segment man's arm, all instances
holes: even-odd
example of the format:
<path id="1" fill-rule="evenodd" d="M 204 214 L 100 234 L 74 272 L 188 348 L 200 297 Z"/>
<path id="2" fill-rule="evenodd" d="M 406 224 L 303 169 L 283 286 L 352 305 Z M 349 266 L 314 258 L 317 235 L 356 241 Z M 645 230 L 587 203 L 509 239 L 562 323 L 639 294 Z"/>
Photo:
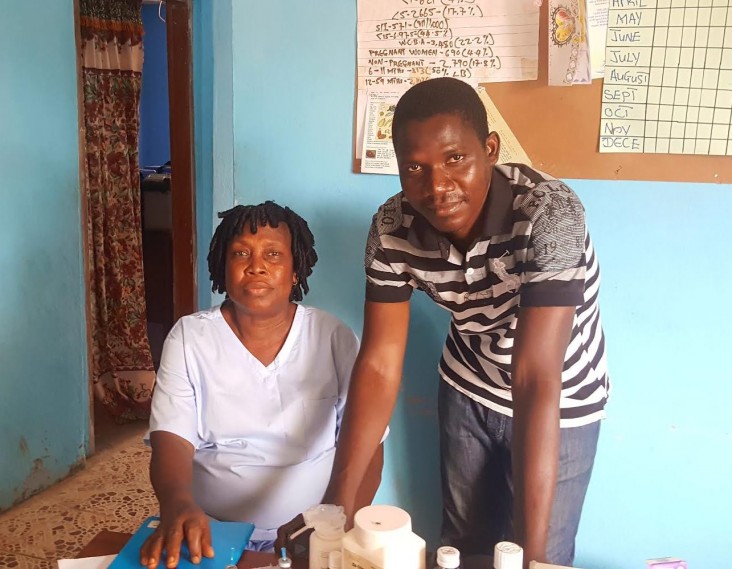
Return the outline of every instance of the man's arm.
<path id="1" fill-rule="evenodd" d="M 378 445 L 376 451 L 369 464 L 358 491 L 356 497 L 354 509 L 354 513 L 360 509 L 371 504 L 380 485 L 383 466 L 383 443 Z"/>
<path id="2" fill-rule="evenodd" d="M 396 401 L 401 380 L 409 323 L 409 302 L 383 303 L 366 301 L 365 306 L 362 344 L 354 366 L 331 478 L 323 502 L 342 505 L 350 521 L 355 512 L 359 492 L 369 467 L 372 463 L 390 418 Z"/>
<path id="3" fill-rule="evenodd" d="M 545 561 L 547 537 L 557 476 L 560 440 L 559 420 L 560 416 L 561 375 L 566 351 L 570 340 L 575 307 L 524 307 L 519 310 L 515 343 L 512 358 L 512 395 L 514 407 L 512 438 L 512 459 L 514 483 L 514 518 L 516 539 L 524 548 L 525 567 L 532 560 Z"/>
<path id="4" fill-rule="evenodd" d="M 152 451 L 150 470 L 151 481 L 160 505 L 161 523 L 159 527 L 146 541 L 141 548 L 140 557 L 141 564 L 152 568 L 157 567 L 164 550 L 168 554 L 164 564 L 169 568 L 178 566 L 181 544 L 185 540 L 188 545 L 192 562 L 199 563 L 202 556 L 213 557 L 214 553 L 211 543 L 210 528 L 207 516 L 194 502 L 191 491 L 194 450 L 193 445 L 182 437 L 166 431 L 153 431 L 150 436 Z"/>

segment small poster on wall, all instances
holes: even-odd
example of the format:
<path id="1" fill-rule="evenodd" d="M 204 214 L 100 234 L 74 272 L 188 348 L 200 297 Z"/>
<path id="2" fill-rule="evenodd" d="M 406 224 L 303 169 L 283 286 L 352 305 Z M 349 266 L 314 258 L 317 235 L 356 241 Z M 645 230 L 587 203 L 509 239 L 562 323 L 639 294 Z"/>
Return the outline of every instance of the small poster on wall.
<path id="1" fill-rule="evenodd" d="M 361 171 L 367 173 L 398 174 L 398 169 L 392 139 L 392 122 L 395 107 L 400 95 L 399 93 L 369 92 L 366 101 L 366 115 L 364 133 Z"/>
<path id="2" fill-rule="evenodd" d="M 398 175 L 398 166 L 393 146 L 392 131 L 392 123 L 395 108 L 401 93 L 379 93 L 368 93 L 366 103 L 364 135 L 362 143 L 361 168 L 362 173 L 374 173 Z M 531 165 L 530 159 L 502 116 L 482 86 L 477 91 L 486 110 L 489 128 L 499 134 L 500 142 L 499 163 L 518 162 Z"/>

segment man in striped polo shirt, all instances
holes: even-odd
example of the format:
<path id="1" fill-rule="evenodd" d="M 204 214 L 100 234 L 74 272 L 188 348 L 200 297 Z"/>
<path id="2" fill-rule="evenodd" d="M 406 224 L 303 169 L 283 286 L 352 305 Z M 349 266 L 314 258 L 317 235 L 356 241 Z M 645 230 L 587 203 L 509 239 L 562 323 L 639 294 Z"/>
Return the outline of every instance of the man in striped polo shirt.
<path id="1" fill-rule="evenodd" d="M 583 207 L 575 194 L 561 182 L 523 165 L 496 165 L 500 142 L 497 134 L 489 132 L 484 108 L 473 88 L 457 79 L 439 78 L 415 85 L 400 99 L 394 115 L 393 135 L 403 191 L 387 201 L 374 216 L 366 248 L 366 302 L 362 346 L 355 366 L 338 450 L 326 499 L 342 504 L 351 515 L 355 494 L 393 410 L 400 384 L 409 323 L 409 298 L 417 288 L 453 314 L 440 364 L 439 410 L 443 504 L 442 542 L 460 549 L 464 555 L 491 554 L 496 542 L 506 539 L 518 542 L 525 550 L 525 564 L 534 559 L 571 566 L 574 555 L 574 542 L 592 467 L 609 387 L 598 304 L 599 268 L 586 227 Z"/>

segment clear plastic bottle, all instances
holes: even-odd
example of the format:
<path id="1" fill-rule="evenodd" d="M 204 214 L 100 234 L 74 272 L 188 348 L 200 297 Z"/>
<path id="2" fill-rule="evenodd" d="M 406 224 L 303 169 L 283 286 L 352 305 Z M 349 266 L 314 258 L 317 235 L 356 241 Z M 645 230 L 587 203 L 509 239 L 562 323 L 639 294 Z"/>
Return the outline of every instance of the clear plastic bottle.
<path id="1" fill-rule="evenodd" d="M 460 566 L 460 553 L 458 549 L 450 546 L 443 546 L 438 548 L 436 554 L 436 569 L 458 569 Z"/>
<path id="2" fill-rule="evenodd" d="M 340 551 L 345 530 L 346 517 L 342 507 L 328 504 L 322 504 L 313 507 L 302 513 L 306 526 L 313 528 L 309 543 L 309 569 L 329 569 L 329 554 L 333 551 Z"/>
<path id="3" fill-rule="evenodd" d="M 503 541 L 496 544 L 494 550 L 494 560 L 493 565 L 494 569 L 523 569 L 523 549 L 515 543 Z"/>

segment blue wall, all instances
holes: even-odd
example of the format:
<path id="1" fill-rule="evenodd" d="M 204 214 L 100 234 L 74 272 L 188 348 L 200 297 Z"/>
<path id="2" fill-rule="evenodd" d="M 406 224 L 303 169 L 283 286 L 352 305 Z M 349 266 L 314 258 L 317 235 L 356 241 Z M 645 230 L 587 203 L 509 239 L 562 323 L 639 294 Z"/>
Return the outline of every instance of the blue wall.
<path id="1" fill-rule="evenodd" d="M 614 382 L 608 419 L 603 426 L 599 454 L 580 533 L 580 559 L 589 567 L 625 568 L 646 558 L 673 554 L 689 560 L 689 567 L 716 569 L 729 566 L 732 547 L 730 536 L 732 433 L 728 411 L 732 390 L 732 373 L 725 359 L 732 333 L 732 307 L 726 297 L 732 272 L 729 261 L 732 239 L 725 229 L 727 212 L 732 206 L 732 186 L 697 184 L 588 182 L 571 182 L 584 201 L 603 272 L 602 311 L 609 344 L 609 363 Z"/>
<path id="2" fill-rule="evenodd" d="M 59 479 L 84 460 L 88 438 L 88 398 L 79 173 L 76 54 L 72 0 L 46 1 L 40 11 L 36 3 L 14 3 L 12 9 L 4 9 L 0 22 L 0 126 L 0 306 L 0 510 Z"/>
<path id="3" fill-rule="evenodd" d="M 232 207 L 234 200 L 233 127 L 232 0 L 218 0 L 214 2 L 196 2 L 193 6 L 194 94 L 195 132 L 197 244 L 198 264 L 198 300 L 200 309 L 221 302 L 221 297 L 211 292 L 211 286 L 206 259 L 213 229 L 218 223 L 217 213 Z"/>
<path id="4" fill-rule="evenodd" d="M 606 569 L 640 567 L 648 556 L 676 555 L 689 559 L 691 567 L 725 567 L 730 553 L 727 512 L 732 505 L 727 481 L 732 464 L 732 436 L 722 408 L 732 395 L 731 373 L 722 362 L 732 311 L 723 294 L 732 275 L 728 264 L 730 239 L 722 229 L 732 205 L 732 188 L 700 185 L 575 181 L 571 183 L 585 203 L 604 274 L 602 303 L 615 385 L 578 541 L 578 567 Z M 351 174 L 355 61 L 356 3 L 331 0 L 297 3 L 274 0 L 265 3 L 225 2 L 232 16 L 212 14 L 212 37 L 233 37 L 233 199 L 240 204 L 272 199 L 291 206 L 311 222 L 320 258 L 307 302 L 331 310 L 360 332 L 363 300 L 363 246 L 371 215 L 386 198 L 400 190 L 397 177 Z M 403 389 L 388 443 L 384 480 L 377 501 L 400 504 L 411 512 L 416 530 L 436 544 L 440 509 L 435 398 L 437 385 L 436 366 L 446 329 L 447 315 L 419 295 L 412 302 L 412 323 Z M 213 135 L 214 160 L 220 160 L 216 144 L 227 149 L 229 133 L 223 130 Z M 217 197 L 215 183 L 212 210 L 231 206 L 227 195 Z M 213 89 L 228 90 L 229 76 L 213 77 Z M 206 78 L 199 68 L 195 80 Z"/>
<path id="5" fill-rule="evenodd" d="M 160 165 L 170 160 L 168 83 L 167 66 L 167 43 L 166 24 L 158 17 L 158 4 L 143 4 L 142 9 L 142 17 L 144 29 L 144 56 L 140 110 L 139 161 L 141 166 Z"/>

